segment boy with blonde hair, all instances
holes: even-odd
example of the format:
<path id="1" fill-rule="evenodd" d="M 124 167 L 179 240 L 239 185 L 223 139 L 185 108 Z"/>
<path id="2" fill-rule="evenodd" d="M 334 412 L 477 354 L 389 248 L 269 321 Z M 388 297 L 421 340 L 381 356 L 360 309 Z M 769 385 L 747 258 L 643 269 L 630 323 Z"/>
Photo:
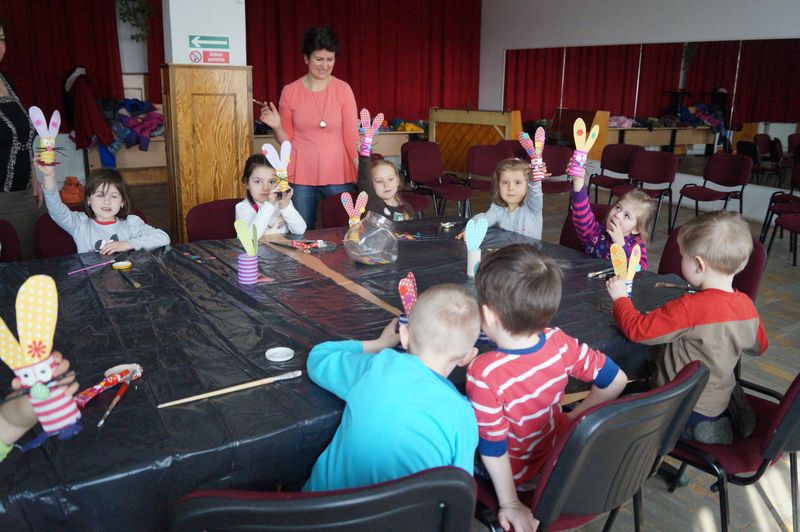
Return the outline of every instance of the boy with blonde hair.
<path id="1" fill-rule="evenodd" d="M 479 453 L 493 483 L 499 504 L 498 519 L 506 531 L 512 524 L 517 532 L 534 531 L 536 523 L 529 508 L 520 502 L 517 491 L 530 489 L 560 431 L 574 418 L 590 407 L 617 397 L 625 386 L 626 376 L 612 360 L 556 328 L 546 327 L 558 309 L 561 296 L 561 270 L 553 259 L 542 254 L 531 244 L 510 245 L 493 253 L 483 260 L 476 275 L 476 284 L 484 331 L 497 345 L 496 350 L 479 356 L 469 367 L 467 373 L 467 393 L 475 411 L 479 427 Z M 570 376 L 593 385 L 587 398 L 569 414 L 561 412 L 560 403 Z"/>
<path id="2" fill-rule="evenodd" d="M 346 402 L 341 423 L 331 442 L 318 459 L 303 490 L 312 491 L 352 488 L 400 478 L 432 467 L 457 466 L 472 474 L 475 449 L 478 441 L 477 424 L 470 404 L 447 378 L 455 367 L 467 365 L 477 353 L 474 344 L 480 332 L 480 320 L 476 301 L 466 289 L 453 285 L 440 285 L 423 292 L 410 313 L 408 325 L 396 329 L 396 320 L 392 320 L 376 340 L 360 342 L 353 340 L 322 343 L 313 348 L 309 355 L 307 366 L 311 379 Z M 401 353 L 391 349 L 399 343 L 409 352 Z"/>
<path id="3" fill-rule="evenodd" d="M 703 213 L 679 229 L 678 242 L 682 259 L 681 266 L 683 277 L 700 291 L 682 296 L 645 315 L 638 312 L 627 297 L 624 280 L 615 277 L 607 282 L 609 293 L 614 300 L 613 313 L 616 322 L 626 337 L 632 341 L 651 345 L 666 344 L 663 355 L 657 360 L 657 369 L 650 385 L 659 386 L 674 378 L 685 365 L 697 359 L 710 368 L 710 377 L 684 430 L 685 437 L 709 444 L 730 444 L 735 430 L 739 437 L 747 437 L 754 429 L 755 417 L 735 379 L 734 370 L 742 354 L 759 355 L 767 349 L 768 343 L 764 328 L 753 302 L 747 295 L 733 289 L 733 277 L 745 267 L 752 250 L 752 237 L 748 224 L 737 212 Z"/>

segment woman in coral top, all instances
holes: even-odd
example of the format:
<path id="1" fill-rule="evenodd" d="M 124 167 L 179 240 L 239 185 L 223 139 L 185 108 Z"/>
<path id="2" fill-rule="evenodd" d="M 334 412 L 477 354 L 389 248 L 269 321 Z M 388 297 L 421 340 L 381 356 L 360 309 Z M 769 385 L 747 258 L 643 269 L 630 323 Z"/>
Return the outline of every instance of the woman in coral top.
<path id="1" fill-rule="evenodd" d="M 302 50 L 309 73 L 283 88 L 277 110 L 271 101 L 261 109 L 260 120 L 272 128 L 278 142 L 291 140 L 292 152 L 288 172 L 294 188 L 293 203 L 305 221 L 309 230 L 314 228 L 318 200 L 352 190 L 357 177 L 358 145 L 358 115 L 354 95 L 349 84 L 331 75 L 340 46 L 335 35 L 328 27 L 309 27 L 304 34 Z"/>

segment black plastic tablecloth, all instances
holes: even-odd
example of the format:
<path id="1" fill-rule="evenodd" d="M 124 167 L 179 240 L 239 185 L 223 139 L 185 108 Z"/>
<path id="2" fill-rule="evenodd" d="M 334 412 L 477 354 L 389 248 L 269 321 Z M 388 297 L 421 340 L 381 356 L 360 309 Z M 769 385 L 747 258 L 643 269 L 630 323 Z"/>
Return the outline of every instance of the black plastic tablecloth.
<path id="1" fill-rule="evenodd" d="M 144 378 L 134 383 L 100 430 L 96 425 L 115 393 L 108 390 L 83 409 L 83 431 L 68 441 L 51 440 L 29 453 L 12 452 L 0 466 L 0 530 L 40 529 L 125 530 L 161 529 L 168 525 L 172 503 L 194 488 L 268 489 L 303 479 L 336 430 L 343 406 L 337 398 L 313 384 L 307 376 L 166 409 L 156 409 L 160 403 L 298 369 L 304 369 L 308 350 L 318 342 L 340 338 L 369 338 L 377 335 L 392 315 L 283 253 L 262 245 L 259 251 L 261 274 L 275 280 L 244 287 L 236 282 L 236 258 L 241 249 L 236 241 L 207 241 L 150 252 L 127 253 L 135 268 L 128 274 L 143 286 L 134 290 L 119 273 L 107 267 L 68 276 L 68 272 L 107 259 L 91 253 L 49 260 L 0 264 L 0 315 L 15 331 L 14 302 L 18 288 L 31 275 L 42 273 L 55 277 L 59 292 L 59 316 L 54 345 L 70 359 L 83 388 L 98 382 L 106 369 L 121 363 L 139 363 L 144 369 Z M 466 274 L 465 244 L 453 239 L 460 226 L 445 232 L 436 219 L 398 224 L 397 231 L 440 237 L 436 240 L 401 241 L 398 262 L 384 266 L 355 265 L 341 249 L 316 255 L 327 265 L 400 309 L 397 281 L 413 270 L 420 290 L 445 281 L 475 288 Z M 536 242 L 544 251 L 562 261 L 565 268 L 564 295 L 553 324 L 608 354 L 631 376 L 642 373 L 648 350 L 624 339 L 614 325 L 603 281 L 587 280 L 586 273 L 605 268 L 608 263 L 559 246 Z M 633 299 L 639 310 L 649 310 L 681 294 L 676 290 L 651 290 L 656 275 L 643 271 L 635 282 Z M 518 235 L 491 229 L 483 245 L 487 252 L 513 242 L 535 242 Z M 268 362 L 264 356 L 266 348 L 285 345 L 297 351 L 294 359 L 281 363 Z M 341 243 L 344 229 L 314 231 L 307 236 Z M 6 392 L 13 374 L 3 365 L 0 369 L 0 382 Z"/>

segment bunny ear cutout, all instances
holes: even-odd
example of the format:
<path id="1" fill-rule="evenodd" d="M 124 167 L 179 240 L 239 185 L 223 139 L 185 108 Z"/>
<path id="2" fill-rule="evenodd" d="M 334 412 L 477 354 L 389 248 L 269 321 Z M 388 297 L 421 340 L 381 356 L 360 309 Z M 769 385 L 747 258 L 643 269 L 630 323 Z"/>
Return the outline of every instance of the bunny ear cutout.
<path id="1" fill-rule="evenodd" d="M 263 145 L 262 146 L 262 152 L 267 158 L 271 166 L 275 169 L 282 167 L 281 163 L 281 159 L 277 151 L 273 145 L 268 143 Z"/>
<path id="2" fill-rule="evenodd" d="M 47 123 L 44 115 L 41 109 L 36 106 L 32 106 L 29 110 L 29 115 L 35 129 L 40 136 L 45 137 L 49 136 L 49 132 L 47 128 Z"/>
<path id="3" fill-rule="evenodd" d="M 234 225 L 237 235 L 237 236 L 245 250 L 246 253 L 250 256 L 255 256 L 257 253 L 257 245 L 254 241 L 253 235 L 248 225 L 244 222 L 240 220 L 235 220 Z"/>
<path id="4" fill-rule="evenodd" d="M 351 195 L 347 192 L 343 192 L 341 195 L 341 201 L 348 215 L 351 216 L 357 214 L 353 205 L 353 201 Z"/>
<path id="5" fill-rule="evenodd" d="M 0 319 L 0 358 L 11 368 L 19 367 L 24 365 L 23 353 L 21 347 L 8 327 L 2 319 Z"/>
<path id="6" fill-rule="evenodd" d="M 360 120 L 362 128 L 367 129 L 370 127 L 371 116 L 369 111 L 365 108 L 362 108 L 360 112 Z"/>
<path id="7" fill-rule="evenodd" d="M 614 268 L 615 275 L 624 279 L 627 277 L 627 263 L 628 265 L 627 257 L 624 250 L 620 245 L 615 243 L 611 245 L 610 252 L 612 264 Z"/>
<path id="8" fill-rule="evenodd" d="M 544 128 L 538 127 L 535 132 L 534 139 L 534 149 L 537 155 L 541 155 L 545 141 L 545 133 Z"/>
<path id="9" fill-rule="evenodd" d="M 50 120 L 48 132 L 50 137 L 55 137 L 58 133 L 60 128 L 61 122 L 61 116 L 59 111 L 55 110 L 52 115 Z"/>
<path id="10" fill-rule="evenodd" d="M 287 140 L 281 144 L 280 156 L 281 168 L 287 168 L 290 160 L 291 154 L 291 142 Z"/>
<path id="11" fill-rule="evenodd" d="M 488 229 L 488 222 L 485 217 L 482 216 L 476 219 L 472 219 L 467 222 L 465 230 L 465 239 L 468 250 L 473 251 L 480 249 L 480 246 L 485 236 Z"/>
<path id="12" fill-rule="evenodd" d="M 58 313 L 58 295 L 55 282 L 51 277 L 44 275 L 36 275 L 31 277 L 23 284 L 18 293 L 16 301 L 16 312 L 17 326 L 22 354 L 25 360 L 25 366 L 35 364 L 49 357 L 53 347 L 53 341 Z"/>
<path id="13" fill-rule="evenodd" d="M 377 131 L 380 127 L 382 124 L 384 120 L 384 114 L 382 113 L 378 113 L 375 117 L 372 123 L 372 129 L 373 133 Z"/>
<path id="14" fill-rule="evenodd" d="M 358 196 L 355 205 L 355 214 L 360 214 L 365 212 L 368 201 L 368 195 L 366 191 L 361 191 Z"/>
<path id="15" fill-rule="evenodd" d="M 584 151 L 588 152 L 591 149 L 598 137 L 599 131 L 599 125 L 594 125 L 589 132 L 588 139 L 586 139 L 584 146 Z"/>
<path id="16" fill-rule="evenodd" d="M 406 277 L 400 280 L 398 284 L 398 291 L 400 295 L 403 308 L 407 316 L 411 311 L 417 300 L 417 287 L 415 277 L 413 272 L 409 272 Z"/>
<path id="17" fill-rule="evenodd" d="M 626 279 L 628 281 L 632 281 L 637 271 L 639 270 L 641 257 L 641 247 L 637 244 L 632 248 L 628 266 L 627 270 Z"/>
<path id="18" fill-rule="evenodd" d="M 518 139 L 520 143 L 530 157 L 534 157 L 533 156 L 535 152 L 533 142 L 528 134 L 528 133 L 523 132 L 519 135 Z"/>
<path id="19" fill-rule="evenodd" d="M 584 120 L 581 117 L 575 120 L 573 127 L 573 132 L 576 149 L 582 151 L 589 151 L 585 149 L 586 139 L 586 128 Z"/>

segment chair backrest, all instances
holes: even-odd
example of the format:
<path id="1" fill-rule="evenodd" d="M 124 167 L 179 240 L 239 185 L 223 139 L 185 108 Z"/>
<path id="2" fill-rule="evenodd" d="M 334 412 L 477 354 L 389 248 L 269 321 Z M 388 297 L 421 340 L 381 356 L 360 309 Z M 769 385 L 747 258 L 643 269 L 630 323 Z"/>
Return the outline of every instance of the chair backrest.
<path id="1" fill-rule="evenodd" d="M 571 213 L 568 213 L 561 230 L 559 244 L 568 247 L 584 253 L 584 247 L 579 238 L 575 230 L 572 220 Z M 600 204 L 589 204 L 598 222 L 604 223 L 610 209 L 610 205 Z"/>
<path id="2" fill-rule="evenodd" d="M 787 147 L 789 155 L 793 155 L 798 146 L 800 146 L 800 134 L 794 133 L 789 135 L 787 140 L 788 144 Z"/>
<path id="3" fill-rule="evenodd" d="M 772 139 L 770 143 L 770 158 L 776 163 L 780 163 L 784 155 L 782 142 L 778 137 Z"/>
<path id="4" fill-rule="evenodd" d="M 800 373 L 792 383 L 784 394 L 771 424 L 766 433 L 771 434 L 771 438 L 766 438 L 762 449 L 763 457 L 771 461 L 777 458 L 780 453 L 800 451 Z"/>
<path id="5" fill-rule="evenodd" d="M 488 177 L 492 176 L 497 165 L 501 161 L 509 157 L 507 149 L 503 146 L 497 145 L 475 145 L 468 148 L 467 161 L 467 169 L 470 176 L 477 175 Z"/>
<path id="6" fill-rule="evenodd" d="M 740 187 L 747 184 L 749 180 L 753 164 L 752 159 L 743 155 L 735 154 L 729 154 L 720 152 L 713 155 L 708 159 L 704 168 L 703 178 L 707 180 L 726 187 Z"/>
<path id="7" fill-rule="evenodd" d="M 502 146 L 506 152 L 506 158 L 516 157 L 522 160 L 528 160 L 530 159 L 527 153 L 518 140 L 510 139 L 505 139 L 497 142 L 497 146 Z"/>
<path id="8" fill-rule="evenodd" d="M 72 255 L 77 253 L 77 247 L 74 240 L 70 234 L 65 231 L 53 221 L 49 214 L 45 213 L 38 218 L 34 227 L 34 236 L 36 253 L 36 257 L 40 259 Z"/>
<path id="9" fill-rule="evenodd" d="M 0 262 L 12 262 L 22 260 L 21 245 L 16 230 L 10 223 L 4 220 L 0 220 Z"/>
<path id="10" fill-rule="evenodd" d="M 242 199 L 222 199 L 200 204 L 191 208 L 186 216 L 186 223 L 187 237 L 189 242 L 204 240 L 219 240 L 235 238 L 236 234 L 234 227 L 235 217 L 235 207 Z"/>
<path id="11" fill-rule="evenodd" d="M 800 161 L 795 161 L 791 178 L 790 183 L 790 192 L 792 192 L 796 189 L 800 189 Z M 800 147 L 798 150 L 800 151 Z"/>
<path id="12" fill-rule="evenodd" d="M 757 238 L 753 236 L 753 249 L 747 263 L 742 271 L 735 275 L 732 283 L 734 288 L 746 294 L 755 302 L 767 260 L 767 255 L 765 247 Z M 677 238 L 680 225 L 671 232 L 664 247 L 658 269 L 659 275 L 674 274 L 683 277 L 681 269 L 681 256 Z"/>
<path id="13" fill-rule="evenodd" d="M 630 395 L 590 408 L 575 420 L 558 438 L 544 465 L 532 505 L 534 516 L 546 525 L 555 521 L 561 514 L 578 515 L 591 515 L 606 512 L 627 502 L 641 487 L 665 452 L 670 451 L 685 423 L 708 376 L 708 369 L 699 362 L 693 362 L 682 369 L 672 381 L 661 387 L 639 394 Z"/>
<path id="14" fill-rule="evenodd" d="M 626 174 L 629 172 L 631 161 L 634 154 L 645 149 L 641 146 L 626 144 L 609 144 L 604 147 L 601 157 L 601 174 L 606 170 Z"/>
<path id="15" fill-rule="evenodd" d="M 347 227 L 349 219 L 348 215 L 343 206 L 341 199 L 341 195 L 332 195 L 322 199 L 321 214 L 321 228 L 340 227 Z"/>
<path id="16" fill-rule="evenodd" d="M 667 152 L 640 151 L 633 154 L 628 174 L 630 178 L 642 183 L 657 184 L 673 183 L 677 172 L 677 166 L 678 162 L 677 158 L 673 153 Z"/>
<path id="17" fill-rule="evenodd" d="M 407 177 L 419 184 L 432 184 L 437 182 L 443 173 L 443 167 L 439 145 L 433 142 L 425 141 L 406 142 L 403 146 L 406 151 L 406 163 Z"/>
<path id="18" fill-rule="evenodd" d="M 414 530 L 459 532 L 470 529 L 475 503 L 475 490 L 472 476 L 457 467 L 442 467 L 432 469 L 393 481 L 355 489 L 325 492 L 257 492 L 217 490 L 202 491 L 189 494 L 178 502 L 173 527 L 175 531 L 216 530 L 251 530 L 274 531 L 298 530 L 311 531 L 333 531 Z"/>
<path id="19" fill-rule="evenodd" d="M 761 166 L 761 155 L 756 147 L 755 143 L 746 141 L 738 141 L 736 145 L 736 150 L 737 154 L 740 154 L 751 158 L 754 167 Z"/>
<path id="20" fill-rule="evenodd" d="M 760 133 L 755 135 L 753 141 L 757 148 L 759 153 L 762 157 L 770 155 L 770 143 L 771 139 L 769 135 L 764 133 Z"/>
<path id="21" fill-rule="evenodd" d="M 548 172 L 553 176 L 565 175 L 570 160 L 573 152 L 571 148 L 565 146 L 545 145 L 542 153 L 542 157 Z"/>

